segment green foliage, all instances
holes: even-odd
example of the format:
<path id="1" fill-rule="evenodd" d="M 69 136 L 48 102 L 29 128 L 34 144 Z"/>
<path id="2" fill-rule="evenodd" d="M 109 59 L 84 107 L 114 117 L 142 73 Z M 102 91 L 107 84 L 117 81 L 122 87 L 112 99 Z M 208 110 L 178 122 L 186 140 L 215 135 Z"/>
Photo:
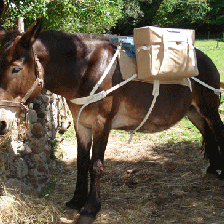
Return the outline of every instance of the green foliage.
<path id="1" fill-rule="evenodd" d="M 122 16 L 123 17 L 118 20 L 117 26 L 113 29 L 112 30 L 113 33 L 116 33 L 122 35 L 132 35 L 133 33 L 133 29 L 136 27 L 144 26 L 148 25 L 152 25 L 152 21 L 162 0 L 133 0 L 131 1 L 127 0 L 123 0 Z"/>
<path id="2" fill-rule="evenodd" d="M 16 16 L 23 16 L 26 29 L 38 16 L 43 15 L 43 29 L 49 29 L 62 30 L 71 32 L 100 33 L 104 33 L 111 32 L 122 35 L 132 35 L 135 27 L 154 25 L 169 27 L 194 28 L 202 34 L 209 32 L 221 33 L 224 28 L 224 1 L 214 0 L 131 0 L 133 1 L 125 0 L 22 0 L 4 0 L 6 7 L 5 6 L 4 14 L 0 21 L 0 24 L 3 24 L 5 28 L 13 29 L 15 25 L 15 20 Z"/>
<path id="3" fill-rule="evenodd" d="M 143 19 L 142 19 L 138 25 L 139 27 L 141 26 L 152 25 L 153 21 L 158 10 L 160 6 L 160 4 L 164 1 L 162 0 L 155 0 L 147 1 L 144 0 L 139 2 L 141 10 L 143 11 L 144 15 Z"/>
<path id="4" fill-rule="evenodd" d="M 114 30 L 114 32 L 122 35 L 127 35 L 133 32 L 133 28 L 143 19 L 144 15 L 144 14 L 140 7 L 139 1 L 135 0 L 131 1 L 127 0 L 123 0 L 122 18 L 121 18 L 118 20 L 117 29 Z"/>
<path id="5" fill-rule="evenodd" d="M 94 0 L 96 1 L 89 0 L 85 0 L 76 5 L 77 7 L 77 12 L 76 19 L 79 20 L 79 29 L 81 32 L 96 33 L 103 32 L 105 33 L 110 30 L 111 27 L 115 26 L 117 21 L 121 16 L 121 1 L 119 0 L 113 0 L 115 1 L 107 0 Z"/>
<path id="6" fill-rule="evenodd" d="M 164 0 L 161 4 L 158 11 L 156 16 L 153 22 L 156 25 L 167 27 L 188 27 L 190 23 L 191 24 L 194 24 L 201 25 L 207 21 L 207 16 L 210 10 L 209 4 L 208 4 L 207 0 Z"/>
<path id="7" fill-rule="evenodd" d="M 224 1 L 222 0 L 215 1 L 213 0 L 208 0 L 210 7 L 210 12 L 208 16 L 209 16 L 209 23 L 213 25 L 223 25 L 224 23 Z"/>
<path id="8" fill-rule="evenodd" d="M 39 15 L 43 16 L 43 29 L 51 29 L 68 31 L 73 32 L 79 32 L 94 33 L 107 32 L 115 25 L 117 20 L 121 17 L 121 0 L 93 0 L 95 1 L 87 0 L 76 0 L 72 1 L 68 0 L 30 0 L 20 1 L 4 0 L 7 6 L 4 13 L 1 23 L 7 28 L 14 29 L 15 19 L 18 15 L 24 17 L 25 27 L 28 27 Z"/>
<path id="9" fill-rule="evenodd" d="M 133 28 L 138 27 L 154 25 L 165 27 L 171 27 L 190 28 L 194 29 L 202 35 L 207 34 L 209 30 L 211 34 L 212 33 L 222 33 L 224 28 L 224 13 L 223 15 L 224 7 L 224 1 L 216 0 L 135 0 L 131 1 L 127 0 L 123 0 L 122 18 L 119 19 L 117 25 L 113 31 L 114 33 L 118 33 L 122 35 L 133 35 Z"/>

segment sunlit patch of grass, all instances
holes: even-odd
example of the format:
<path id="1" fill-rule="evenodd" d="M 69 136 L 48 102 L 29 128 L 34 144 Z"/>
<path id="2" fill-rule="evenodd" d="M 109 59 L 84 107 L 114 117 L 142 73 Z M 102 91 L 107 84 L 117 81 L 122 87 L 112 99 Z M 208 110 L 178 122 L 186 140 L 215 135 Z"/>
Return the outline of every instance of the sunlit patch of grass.
<path id="1" fill-rule="evenodd" d="M 188 144 L 191 142 L 200 142 L 201 140 L 201 135 L 198 129 L 191 123 L 187 117 L 184 117 L 180 122 L 169 130 L 166 131 L 171 138 L 176 142 L 180 141 L 186 143 L 184 144 Z"/>
<path id="2" fill-rule="evenodd" d="M 74 140 L 78 139 L 76 137 L 76 133 L 72 125 L 63 135 L 59 134 L 58 135 L 59 137 L 63 137 L 65 139 Z"/>
<path id="3" fill-rule="evenodd" d="M 219 71 L 221 76 L 221 80 L 223 80 L 224 82 L 224 41 L 221 41 L 217 42 L 217 40 L 213 39 L 209 39 L 211 40 L 196 40 L 195 44 L 195 48 L 196 47 L 210 57 L 216 66 Z"/>
<path id="4" fill-rule="evenodd" d="M 127 142 L 128 140 L 128 138 L 130 134 L 129 132 L 122 130 L 111 130 L 110 135 L 111 136 L 116 135 L 117 138 L 122 142 Z"/>
<path id="5" fill-rule="evenodd" d="M 72 116 L 69 112 L 68 118 L 67 116 L 66 121 L 63 121 L 68 124 L 69 123 L 70 123 L 69 127 L 67 129 L 67 131 L 66 131 L 62 134 L 57 133 L 57 139 L 61 139 L 62 138 L 66 140 L 76 140 L 76 133 L 74 127 L 74 122 L 72 118 Z"/>
<path id="6" fill-rule="evenodd" d="M 150 142 L 156 142 L 161 144 L 165 144 L 167 143 L 172 144 L 178 142 L 182 142 L 185 144 L 190 144 L 193 142 L 198 142 L 198 147 L 199 147 L 201 140 L 201 135 L 198 129 L 191 123 L 187 117 L 184 117 L 179 123 L 167 130 L 165 130 L 161 132 L 152 134 L 148 134 L 137 132 L 133 137 L 132 142 L 135 143 L 141 143 L 141 141 L 148 141 L 150 145 Z M 119 140 L 123 142 L 128 142 L 128 141 L 130 137 L 130 132 L 123 131 L 119 130 L 112 130 L 111 134 L 118 136 Z"/>
<path id="7" fill-rule="evenodd" d="M 221 95 L 219 110 L 219 113 L 224 116 L 224 94 Z"/>

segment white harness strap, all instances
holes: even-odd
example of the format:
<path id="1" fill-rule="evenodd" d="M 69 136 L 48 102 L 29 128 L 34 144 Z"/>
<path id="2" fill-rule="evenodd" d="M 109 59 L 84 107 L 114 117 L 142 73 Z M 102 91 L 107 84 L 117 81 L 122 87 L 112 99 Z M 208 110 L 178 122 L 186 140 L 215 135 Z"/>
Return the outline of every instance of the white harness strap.
<path id="1" fill-rule="evenodd" d="M 132 130 L 128 143 L 130 144 L 131 141 L 133 136 L 137 130 L 139 130 L 144 124 L 148 118 L 152 111 L 152 109 L 153 109 L 156 102 L 156 100 L 159 95 L 159 90 L 160 84 L 159 80 L 154 80 L 153 89 L 152 95 L 154 96 L 153 100 L 149 109 L 145 117 L 139 125 L 133 132 Z"/>
<path id="2" fill-rule="evenodd" d="M 70 100 L 73 103 L 79 105 L 83 105 L 80 110 L 77 119 L 77 130 L 78 128 L 78 127 L 80 115 L 82 111 L 86 106 L 90 104 L 98 101 L 104 98 L 109 94 L 137 77 L 137 74 L 133 74 L 131 77 L 116 85 L 110 89 L 106 91 L 104 91 L 104 90 L 96 94 L 97 93 L 95 93 L 109 72 L 117 57 L 120 50 L 121 50 L 122 46 L 123 45 L 119 45 L 113 57 L 108 66 L 104 72 L 100 79 L 95 86 L 94 86 L 92 91 L 91 91 L 89 96 L 85 97 L 77 98 Z"/>
<path id="3" fill-rule="evenodd" d="M 95 93 L 109 72 L 117 57 L 120 50 L 121 50 L 122 46 L 120 45 L 119 45 L 113 57 L 108 66 L 99 80 L 90 93 L 90 95 L 86 97 L 77 98 L 70 100 L 72 103 L 80 105 L 83 105 L 80 110 L 78 115 L 77 122 L 77 130 L 78 128 L 78 123 L 80 115 L 82 111 L 85 107 L 91 103 L 97 102 L 98 101 L 104 98 L 111 92 L 115 90 L 121 86 L 125 84 L 131 80 L 137 77 L 137 75 L 133 75 L 129 80 L 125 80 L 125 81 L 117 85 L 106 91 L 102 91 L 96 94 Z"/>
<path id="4" fill-rule="evenodd" d="M 224 92 L 224 90 L 218 89 L 213 88 L 215 87 L 210 86 L 202 81 L 194 77 L 191 77 L 191 79 L 192 79 L 200 84 L 213 91 L 214 91 L 215 94 L 219 95 Z"/>
<path id="5" fill-rule="evenodd" d="M 118 46 L 116 51 L 113 57 L 108 66 L 104 72 L 100 79 L 95 86 L 94 86 L 92 91 L 91 91 L 89 96 L 85 97 L 77 98 L 70 100 L 73 103 L 79 105 L 83 105 L 92 103 L 102 99 L 106 97 L 105 92 L 106 91 L 101 91 L 100 93 L 96 94 L 95 93 L 99 87 L 102 83 L 106 76 L 109 72 L 118 55 L 119 51 L 121 50 L 121 46 Z"/>
<path id="6" fill-rule="evenodd" d="M 84 108 L 90 104 L 98 101 L 104 98 L 110 93 L 116 90 L 130 81 L 136 78 L 137 76 L 137 74 L 134 74 L 134 75 L 122 82 L 116 85 L 110 89 L 106 91 L 104 91 L 104 90 L 96 94 L 81 98 L 79 98 L 75 99 L 77 103 L 75 104 L 83 105 L 79 111 L 79 113 L 77 119 L 77 128 L 78 130 L 79 118 L 81 113 Z M 71 100 L 71 102 L 74 102 L 74 100 Z"/>
<path id="7" fill-rule="evenodd" d="M 90 96 L 94 94 L 95 94 L 95 93 L 99 87 L 102 83 L 105 78 L 109 72 L 117 57 L 120 50 L 121 50 L 121 46 L 120 44 L 117 48 L 117 49 L 113 57 L 108 66 L 104 72 L 100 79 L 94 87 L 90 94 Z"/>

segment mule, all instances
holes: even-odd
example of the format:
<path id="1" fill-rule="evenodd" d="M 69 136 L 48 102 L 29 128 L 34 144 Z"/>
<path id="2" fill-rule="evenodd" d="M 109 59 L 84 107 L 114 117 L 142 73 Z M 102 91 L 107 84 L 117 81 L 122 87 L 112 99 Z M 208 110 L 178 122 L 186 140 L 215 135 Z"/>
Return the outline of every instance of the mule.
<path id="1" fill-rule="evenodd" d="M 41 32 L 41 18 L 23 34 L 13 31 L 1 30 L 0 75 L 0 102 L 8 102 L 8 107 L 0 112 L 0 134 L 6 134 L 11 125 L 10 116 L 19 112 L 22 109 L 18 106 L 32 87 L 32 91 L 21 105 L 26 105 L 40 93 L 43 82 L 45 88 L 66 98 L 74 120 L 74 126 L 77 136 L 77 179 L 75 192 L 71 200 L 65 204 L 70 208 L 79 210 L 82 217 L 95 217 L 101 208 L 100 189 L 100 180 L 104 170 L 104 156 L 109 134 L 111 129 L 133 130 L 138 126 L 145 116 L 152 101 L 152 84 L 134 81 L 128 83 L 110 94 L 106 97 L 85 107 L 80 116 L 78 128 L 76 120 L 81 106 L 71 103 L 71 99 L 88 96 L 110 62 L 117 48 L 110 43 L 111 42 L 92 38 L 85 34 L 74 34 L 58 31 L 47 31 Z M 219 115 L 218 110 L 220 99 L 213 91 L 191 80 L 192 92 L 189 87 L 178 85 L 161 85 L 157 101 L 148 119 L 139 131 L 153 133 L 169 128 L 178 122 L 186 115 L 202 134 L 205 154 L 209 161 L 208 173 L 217 174 L 217 170 L 224 170 L 224 127 Z M 196 50 L 198 68 L 199 72 L 198 79 L 217 89 L 220 88 L 220 76 L 213 62 L 202 51 Z M 109 72 L 97 91 L 107 90 L 123 81 L 119 68 L 119 63 L 116 59 Z M 88 192 L 88 173 L 90 173 L 90 189 Z M 38 77 L 41 81 L 37 84 L 33 86 Z M 92 149 L 92 157 L 90 158 L 90 149 Z"/>

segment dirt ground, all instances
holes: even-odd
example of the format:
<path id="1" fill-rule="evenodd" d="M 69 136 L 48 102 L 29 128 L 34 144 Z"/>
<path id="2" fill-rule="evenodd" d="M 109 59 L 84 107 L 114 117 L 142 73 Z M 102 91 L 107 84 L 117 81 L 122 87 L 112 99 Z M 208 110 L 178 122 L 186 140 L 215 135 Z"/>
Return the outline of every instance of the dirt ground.
<path id="1" fill-rule="evenodd" d="M 208 223 L 219 224 L 224 223 L 224 182 L 211 175 L 209 176 L 205 174 L 208 163 L 203 158 L 203 154 L 198 146 L 198 142 L 186 142 L 162 143 L 156 140 L 158 136 L 152 135 L 151 140 L 144 136 L 135 136 L 131 144 L 127 143 L 129 136 L 124 137 L 118 133 L 112 132 L 106 152 L 105 161 L 105 172 L 102 178 L 101 196 L 102 202 L 102 208 L 98 215 L 94 223 L 108 223 L 113 224 L 118 223 L 122 224 L 126 223 L 130 224 L 143 223 Z M 74 191 L 76 179 L 76 141 L 62 139 L 57 154 L 58 158 L 55 163 L 54 175 L 57 180 L 56 187 L 53 192 L 46 196 L 46 200 L 50 200 L 60 209 L 63 214 L 61 218 L 62 223 L 73 223 L 79 216 L 65 209 L 65 202 L 71 199 Z"/>

